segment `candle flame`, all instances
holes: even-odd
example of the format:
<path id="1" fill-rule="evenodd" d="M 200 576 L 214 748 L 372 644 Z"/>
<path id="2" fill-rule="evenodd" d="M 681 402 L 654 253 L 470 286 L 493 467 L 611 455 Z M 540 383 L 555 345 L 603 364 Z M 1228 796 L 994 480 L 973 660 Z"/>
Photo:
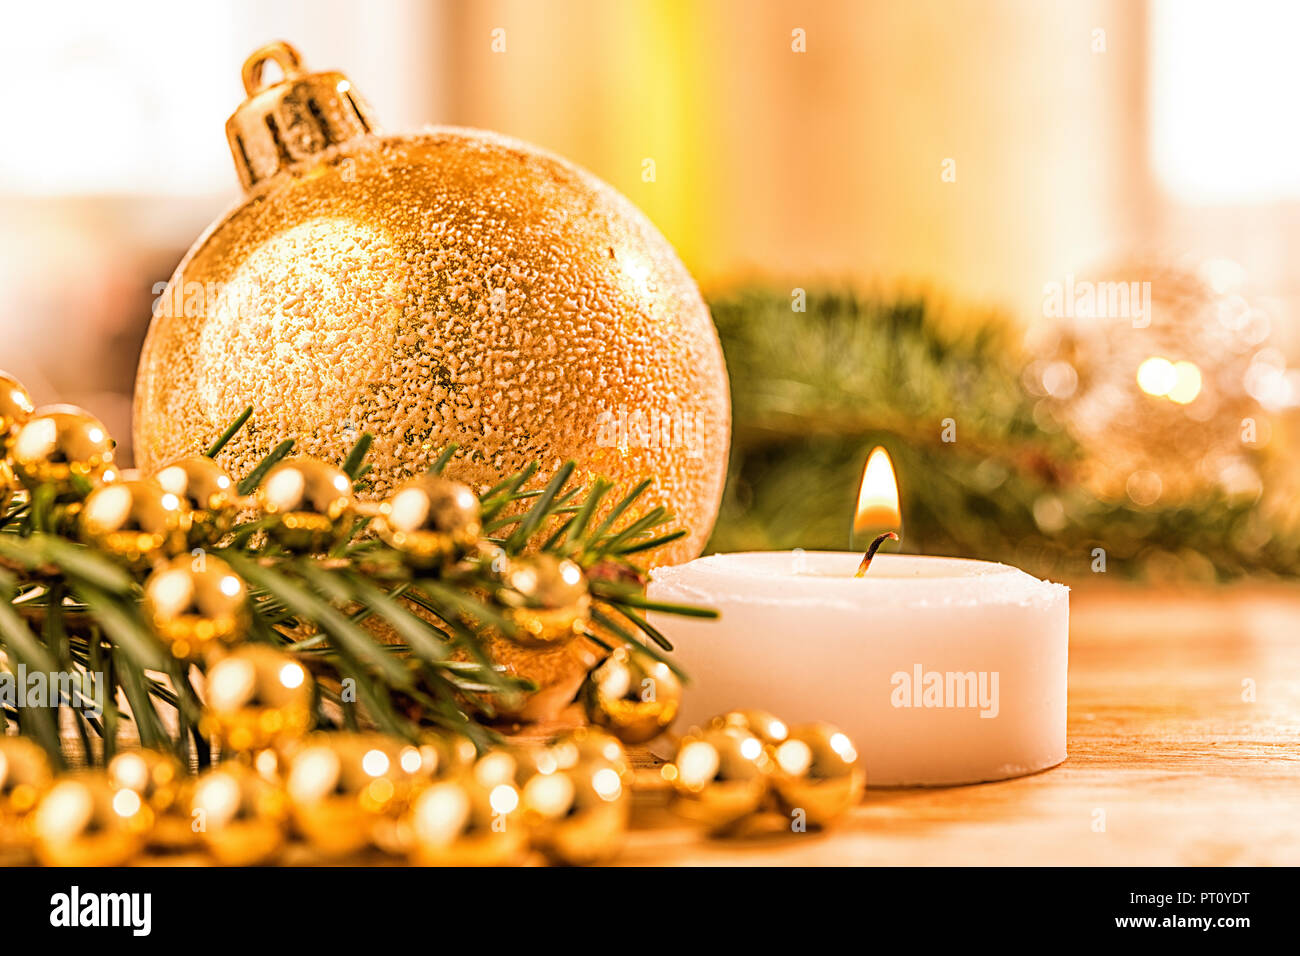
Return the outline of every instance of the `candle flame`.
<path id="1" fill-rule="evenodd" d="M 883 447 L 877 446 L 870 454 L 864 469 L 853 526 L 854 537 L 885 529 L 901 529 L 901 515 L 897 482 L 890 457 Z"/>

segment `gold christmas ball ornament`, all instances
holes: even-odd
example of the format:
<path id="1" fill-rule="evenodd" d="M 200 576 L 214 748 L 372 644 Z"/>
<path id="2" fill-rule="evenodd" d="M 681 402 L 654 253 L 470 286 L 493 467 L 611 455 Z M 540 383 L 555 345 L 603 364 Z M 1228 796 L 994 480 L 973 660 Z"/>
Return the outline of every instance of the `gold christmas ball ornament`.
<path id="1" fill-rule="evenodd" d="M 603 760 L 582 761 L 568 769 L 534 775 L 524 787 L 522 794 L 524 817 L 530 828 L 532 844 L 554 862 L 569 865 L 591 865 L 607 861 L 617 854 L 624 841 L 630 809 L 630 793 L 626 783 L 615 766 Z"/>
<path id="2" fill-rule="evenodd" d="M 200 724 L 206 736 L 219 738 L 227 749 L 238 752 L 262 750 L 300 737 L 310 726 L 312 719 L 313 682 L 303 665 L 290 655 L 264 645 L 248 644 L 235 649 L 208 669 L 206 707 Z"/>
<path id="3" fill-rule="evenodd" d="M 189 799 L 191 781 L 178 760 L 170 754 L 150 749 L 122 751 L 109 760 L 106 770 L 108 781 L 114 789 L 136 792 L 154 814 L 153 824 L 147 838 L 150 845 L 165 850 L 183 849 L 192 845 L 196 838 L 191 826 Z"/>
<path id="4" fill-rule="evenodd" d="M 52 784 L 54 778 L 46 752 L 29 738 L 0 736 L 0 861 L 4 851 L 26 851 L 31 842 L 30 817 L 38 802 Z"/>
<path id="5" fill-rule="evenodd" d="M 0 371 L 0 458 L 7 454 L 10 441 L 18 428 L 28 420 L 34 410 L 34 405 L 24 385 L 7 372 Z"/>
<path id="6" fill-rule="evenodd" d="M 249 623 L 246 585 L 225 561 L 212 555 L 197 556 L 181 556 L 155 569 L 145 582 L 143 608 L 155 633 L 177 659 L 189 659 L 200 656 L 216 643 L 235 644 L 243 639 Z"/>
<path id="7" fill-rule="evenodd" d="M 316 735 L 293 752 L 286 783 L 295 827 L 314 848 L 329 856 L 343 856 L 357 851 L 371 843 L 376 821 L 402 806 L 424 765 L 418 750 L 376 733 L 333 733 Z"/>
<path id="8" fill-rule="evenodd" d="M 659 735 L 671 725 L 679 710 L 682 692 L 680 680 L 665 663 L 656 660 L 643 650 L 625 645 L 614 650 L 601 664 L 591 671 L 582 687 L 581 698 L 587 720 L 613 734 L 626 744 L 644 743 Z"/>
<path id="9" fill-rule="evenodd" d="M 548 554 L 538 554 L 510 558 L 502 575 L 503 588 L 498 594 L 498 600 L 506 606 L 505 616 L 516 626 L 510 639 L 522 645 L 532 647 L 549 647 L 567 643 L 582 634 L 588 621 L 591 601 L 586 580 L 581 568 L 573 561 Z"/>
<path id="10" fill-rule="evenodd" d="M 154 477 L 160 486 L 183 502 L 190 510 L 192 517 L 189 544 L 198 546 L 215 542 L 229 529 L 240 504 L 234 483 L 224 468 L 212 459 L 201 454 L 180 459 L 158 470 Z"/>
<path id="11" fill-rule="evenodd" d="M 38 861 L 47 866 L 100 867 L 120 866 L 131 860 L 140 849 L 153 821 L 153 813 L 139 793 L 132 790 L 114 788 L 103 771 L 90 771 L 62 779 L 53 786 L 40 802 L 32 821 Z"/>
<path id="12" fill-rule="evenodd" d="M 87 496 L 79 516 L 81 537 L 87 542 L 137 565 L 170 555 L 184 548 L 190 521 L 189 510 L 177 496 L 164 490 L 156 481 L 145 479 L 112 482 L 98 487 Z"/>
<path id="13" fill-rule="evenodd" d="M 15 473 L 26 488 L 33 490 L 43 484 L 53 485 L 61 498 L 81 498 L 80 481 L 94 484 L 100 481 L 113 463 L 114 442 L 101 422 L 86 411 L 71 405 L 54 405 L 37 408 L 14 434 L 9 446 L 10 457 Z"/>
<path id="14" fill-rule="evenodd" d="M 520 793 L 511 783 L 500 782 L 488 787 L 469 777 L 458 778 L 434 783 L 419 794 L 412 804 L 409 820 L 412 837 L 410 852 L 414 862 L 421 865 L 444 866 L 495 866 L 516 864 L 522 861 L 528 850 L 527 827 L 519 813 Z"/>
<path id="15" fill-rule="evenodd" d="M 191 811 L 192 827 L 205 847 L 220 864 L 232 866 L 247 866 L 271 862 L 279 855 L 287 838 L 288 801 L 282 788 L 239 763 L 228 762 L 203 774 L 195 783 Z"/>
<path id="16" fill-rule="evenodd" d="M 270 535 L 288 550 L 305 552 L 324 551 L 344 540 L 351 528 L 355 504 L 351 479 L 336 466 L 309 457 L 299 456 L 280 462 L 269 471 L 257 490 L 257 499 L 263 511 L 277 520 L 270 526 Z"/>
<path id="17" fill-rule="evenodd" d="M 774 769 L 772 789 L 778 808 L 787 815 L 802 813 L 810 825 L 825 826 L 859 801 L 865 786 L 865 773 L 851 740 L 836 727 L 824 722 L 791 728 L 787 739 L 775 747 L 773 754 Z"/>
<path id="18" fill-rule="evenodd" d="M 467 485 L 432 475 L 424 475 L 407 482 L 397 488 L 381 506 L 375 528 L 381 538 L 392 547 L 405 553 L 413 563 L 424 566 L 439 566 L 457 561 L 477 545 L 480 532 L 480 500 Z"/>
<path id="19" fill-rule="evenodd" d="M 765 800 L 772 771 L 772 762 L 761 740 L 746 730 L 735 727 L 713 727 L 688 735 L 680 741 L 672 764 L 666 766 L 664 774 L 672 783 L 675 791 L 674 808 L 683 816 L 717 830 L 725 830 L 762 808 Z"/>
<path id="20" fill-rule="evenodd" d="M 247 100 L 232 115 L 226 130 L 247 199 L 203 234 L 159 297 L 138 370 L 134 427 L 136 460 L 147 472 L 192 451 L 195 436 L 217 435 L 249 404 L 258 427 L 242 429 L 217 457 L 234 474 L 246 474 L 280 439 L 293 437 L 302 453 L 341 462 L 362 432 L 375 435 L 367 478 L 380 501 L 409 478 L 426 471 L 446 445 L 460 445 L 445 476 L 480 489 L 536 461 L 548 472 L 570 458 L 580 464 L 579 482 L 603 473 L 626 490 L 647 476 L 655 480 L 641 508 L 666 507 L 690 534 L 649 555 L 657 564 L 694 558 L 708 536 L 722 492 L 731 424 L 727 380 L 717 335 L 697 286 L 664 237 L 628 200 L 585 171 L 532 146 L 488 132 L 439 127 L 416 134 L 382 134 L 356 88 L 337 72 L 307 72 L 292 47 L 278 43 L 257 51 L 244 67 Z M 272 62 L 284 79 L 269 83 L 262 67 Z"/>

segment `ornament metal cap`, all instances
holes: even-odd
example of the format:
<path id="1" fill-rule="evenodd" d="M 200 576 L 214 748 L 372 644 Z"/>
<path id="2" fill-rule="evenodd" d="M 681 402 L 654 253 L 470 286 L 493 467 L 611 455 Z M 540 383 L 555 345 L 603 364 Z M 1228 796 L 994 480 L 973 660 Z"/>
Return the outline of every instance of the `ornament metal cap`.
<path id="1" fill-rule="evenodd" d="M 299 52 L 285 41 L 275 41 L 254 51 L 243 64 L 242 79 L 248 97 L 227 121 L 226 133 L 240 180 L 246 192 L 293 164 L 310 160 L 328 148 L 378 130 L 369 108 L 344 74 L 335 71 L 305 72 Z M 283 75 L 278 82 L 266 83 L 265 69 L 269 63 L 277 66 Z"/>

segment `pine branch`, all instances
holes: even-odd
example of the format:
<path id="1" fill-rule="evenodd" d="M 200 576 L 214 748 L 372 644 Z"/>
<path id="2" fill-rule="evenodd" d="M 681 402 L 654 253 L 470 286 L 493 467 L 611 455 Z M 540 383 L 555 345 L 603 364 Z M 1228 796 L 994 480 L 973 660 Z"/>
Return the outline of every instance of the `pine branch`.
<path id="1" fill-rule="evenodd" d="M 532 683 L 507 672 L 491 658 L 488 641 L 514 635 L 510 593 L 502 590 L 493 541 L 508 555 L 540 550 L 571 558 L 586 571 L 594 600 L 593 623 L 663 660 L 669 643 L 636 609 L 674 610 L 644 601 L 644 577 L 629 558 L 676 539 L 685 532 L 662 530 L 671 517 L 660 507 L 627 522 L 622 520 L 650 485 L 645 481 L 612 505 L 596 527 L 592 525 L 612 486 L 599 478 L 588 489 L 571 482 L 577 468 L 571 462 L 557 469 L 540 488 L 529 486 L 539 470 L 535 464 L 503 479 L 480 495 L 483 527 L 499 536 L 484 538 L 485 549 L 443 568 L 413 567 L 404 555 L 366 532 L 366 519 L 355 521 L 350 538 L 327 557 L 289 554 L 263 533 L 274 519 L 246 517 L 208 552 L 225 560 L 247 584 L 251 622 L 249 637 L 295 653 L 319 680 L 318 725 L 370 726 L 414 740 L 425 724 L 457 731 L 486 746 L 496 733 L 482 723 L 494 718 L 503 702 L 536 689 Z M 183 760 L 204 765 L 211 759 L 210 745 L 200 732 L 201 700 L 190 683 L 189 666 L 170 657 L 150 628 L 140 601 L 148 571 L 69 537 L 73 513 L 42 485 L 6 513 L 0 531 L 0 651 L 33 670 L 79 674 L 73 698 L 46 708 L 19 708 L 20 726 L 62 762 L 72 746 L 88 764 L 112 759 L 125 720 L 143 745 L 171 749 Z M 241 495 L 250 495 L 274 465 L 292 453 L 293 441 L 281 442 L 236 484 Z M 363 433 L 340 466 L 356 482 L 362 482 L 373 437 Z M 87 716 L 80 707 L 90 675 L 103 675 L 105 708 L 102 717 Z M 216 456 L 253 417 L 247 408 L 206 450 Z M 60 740 L 58 716 L 64 705 L 74 710 L 78 740 Z M 457 450 L 452 445 L 438 455 L 429 472 L 439 474 Z M 357 690 L 355 701 L 336 690 L 347 680 Z M 119 694 L 130 713 L 118 709 Z"/>

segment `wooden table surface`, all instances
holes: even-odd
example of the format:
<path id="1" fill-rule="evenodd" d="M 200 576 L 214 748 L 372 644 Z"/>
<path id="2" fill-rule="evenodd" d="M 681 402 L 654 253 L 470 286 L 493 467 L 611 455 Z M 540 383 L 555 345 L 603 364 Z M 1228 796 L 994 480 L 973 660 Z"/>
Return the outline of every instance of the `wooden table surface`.
<path id="1" fill-rule="evenodd" d="M 1072 594 L 1069 675 L 1068 760 L 1052 770 L 1009 781 L 948 788 L 869 789 L 862 805 L 831 831 L 801 834 L 778 832 L 742 839 L 704 839 L 666 813 L 664 793 L 643 789 L 637 796 L 636 827 L 618 863 L 633 865 L 1300 865 L 1300 588 L 1249 586 L 1175 594 L 1136 588 L 1076 589 Z"/>

